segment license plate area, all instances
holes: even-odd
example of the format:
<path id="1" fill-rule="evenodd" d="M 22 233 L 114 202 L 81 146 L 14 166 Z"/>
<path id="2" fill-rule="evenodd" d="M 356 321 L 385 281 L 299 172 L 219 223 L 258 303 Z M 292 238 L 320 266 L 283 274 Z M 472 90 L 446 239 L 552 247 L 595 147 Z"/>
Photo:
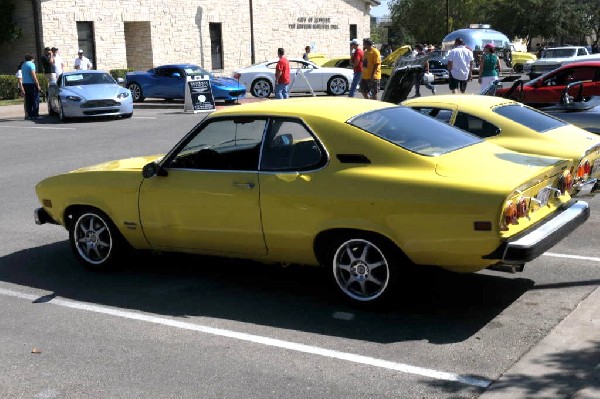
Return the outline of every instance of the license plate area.
<path id="1" fill-rule="evenodd" d="M 535 198 L 536 198 L 540 207 L 547 205 L 548 201 L 553 190 L 551 187 L 543 187 L 538 193 Z"/>

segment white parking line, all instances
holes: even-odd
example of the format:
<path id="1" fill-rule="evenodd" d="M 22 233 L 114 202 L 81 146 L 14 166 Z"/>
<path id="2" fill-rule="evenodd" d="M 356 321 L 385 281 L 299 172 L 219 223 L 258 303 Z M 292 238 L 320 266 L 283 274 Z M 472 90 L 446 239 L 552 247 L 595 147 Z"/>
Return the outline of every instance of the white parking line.
<path id="1" fill-rule="evenodd" d="M 133 116 L 133 119 L 157 119 L 157 117 L 151 117 L 137 116 Z"/>
<path id="2" fill-rule="evenodd" d="M 419 367 L 365 356 L 331 350 L 323 348 L 255 335 L 211 327 L 159 317 L 111 308 L 87 303 L 55 298 L 47 303 L 64 307 L 114 316 L 132 320 L 141 321 L 219 336 L 275 347 L 362 364 L 436 379 L 456 382 L 467 385 L 486 388 L 491 384 L 491 380 L 476 378 Z M 4 289 L 0 289 L 0 295 L 15 297 L 32 301 L 38 299 L 39 295 L 28 294 Z"/>
<path id="3" fill-rule="evenodd" d="M 590 257 L 575 255 L 564 254 L 560 254 L 548 252 L 547 252 L 542 255 L 553 257 L 562 258 L 576 259 L 581 260 L 587 260 L 596 262 L 600 262 L 600 258 L 596 257 Z"/>
<path id="4" fill-rule="evenodd" d="M 0 125 L 0 128 L 24 129 L 38 129 L 59 130 L 76 130 L 76 128 L 70 127 L 62 127 L 42 126 L 12 126 Z"/>

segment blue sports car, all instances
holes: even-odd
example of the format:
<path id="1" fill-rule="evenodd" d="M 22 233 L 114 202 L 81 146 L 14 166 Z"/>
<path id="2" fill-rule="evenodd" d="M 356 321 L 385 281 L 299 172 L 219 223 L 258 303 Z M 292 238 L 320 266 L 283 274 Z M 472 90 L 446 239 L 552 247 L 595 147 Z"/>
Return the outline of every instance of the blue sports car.
<path id="1" fill-rule="evenodd" d="M 217 77 L 197 65 L 189 64 L 173 64 L 171 65 L 165 65 L 150 69 L 147 71 L 140 71 L 128 72 L 126 75 L 126 87 L 130 89 L 132 96 L 134 102 L 142 102 L 146 98 L 162 98 L 166 100 L 180 99 L 184 99 L 186 76 L 197 75 L 209 75 L 214 100 L 217 101 L 233 102 L 244 97 L 246 92 L 246 87 L 233 78 L 225 77 Z"/>

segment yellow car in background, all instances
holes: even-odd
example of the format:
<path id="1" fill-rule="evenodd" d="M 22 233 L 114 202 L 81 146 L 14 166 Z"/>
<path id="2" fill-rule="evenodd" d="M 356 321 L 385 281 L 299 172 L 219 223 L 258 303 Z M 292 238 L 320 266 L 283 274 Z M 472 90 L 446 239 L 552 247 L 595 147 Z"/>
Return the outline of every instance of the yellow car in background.
<path id="1" fill-rule="evenodd" d="M 600 137 L 573 125 L 517 102 L 497 97 L 473 95 L 469 96 L 439 95 L 406 100 L 401 104 L 416 109 L 422 113 L 460 128 L 490 142 L 515 151 L 570 159 L 573 163 L 574 184 L 572 194 L 586 195 L 600 190 Z"/>
<path id="2" fill-rule="evenodd" d="M 411 46 L 407 45 L 400 47 L 394 51 L 382 60 L 380 86 L 382 90 L 385 89 L 388 80 L 392 74 L 396 60 L 401 57 L 406 55 L 412 51 Z M 321 65 L 324 67 L 335 67 L 352 69 L 352 65 L 350 63 L 350 56 L 338 56 L 328 60 Z"/>
<path id="3" fill-rule="evenodd" d="M 67 228 L 73 254 L 86 267 L 97 271 L 119 266 L 127 261 L 122 256 L 128 248 L 207 254 L 264 261 L 322 266 L 328 269 L 339 293 L 355 302 L 370 303 L 388 299 L 406 277 L 410 265 L 433 265 L 459 272 L 473 272 L 486 268 L 522 270 L 523 264 L 539 256 L 589 217 L 588 203 L 571 199 L 569 193 L 571 178 L 569 160 L 522 154 L 488 143 L 470 134 L 405 107 L 369 100 L 342 98 L 301 98 L 247 104 L 211 113 L 166 154 L 113 161 L 50 177 L 38 183 L 35 189 L 42 207 L 35 210 L 36 224 L 57 223 Z"/>
<path id="4" fill-rule="evenodd" d="M 537 56 L 533 53 L 525 52 L 511 51 L 511 63 L 513 71 L 517 73 L 522 73 L 524 69 L 524 64 L 531 63 L 537 60 Z"/>

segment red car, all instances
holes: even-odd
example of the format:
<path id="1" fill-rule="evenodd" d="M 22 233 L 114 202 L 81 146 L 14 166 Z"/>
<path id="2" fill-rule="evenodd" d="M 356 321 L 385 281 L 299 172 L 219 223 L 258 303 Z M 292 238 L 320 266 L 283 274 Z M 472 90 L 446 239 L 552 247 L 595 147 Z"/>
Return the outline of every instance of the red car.
<path id="1" fill-rule="evenodd" d="M 576 62 L 567 64 L 528 82 L 514 88 L 512 93 L 508 93 L 510 87 L 505 86 L 496 90 L 496 96 L 507 97 L 512 99 L 534 107 L 539 107 L 553 105 L 559 103 L 562 95 L 566 86 L 570 83 L 578 81 L 583 81 L 583 96 L 586 97 L 594 95 L 600 96 L 600 61 L 588 61 L 586 62 Z"/>

